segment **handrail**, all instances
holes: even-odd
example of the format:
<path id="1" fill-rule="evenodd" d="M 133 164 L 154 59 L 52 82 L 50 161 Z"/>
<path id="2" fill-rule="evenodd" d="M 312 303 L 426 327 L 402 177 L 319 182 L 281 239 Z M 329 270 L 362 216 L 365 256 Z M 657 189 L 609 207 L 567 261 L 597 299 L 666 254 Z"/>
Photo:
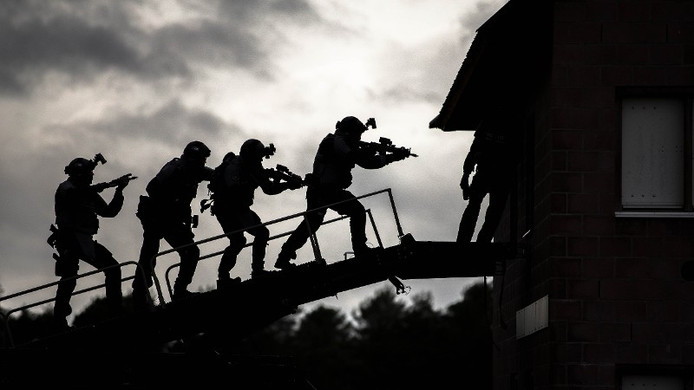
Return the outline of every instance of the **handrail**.
<path id="1" fill-rule="evenodd" d="M 400 236 L 404 235 L 403 231 L 401 227 L 390 188 L 385 189 L 369 193 L 356 197 L 322 206 L 317 208 L 293 214 L 283 217 L 275 219 L 266 223 L 266 225 L 269 225 L 281 222 L 323 209 L 327 209 L 339 204 L 372 196 L 386 192 L 389 194 L 390 203 L 393 210 L 397 228 Z M 217 240 L 226 236 L 226 234 L 221 234 L 204 239 L 159 252 L 153 257 L 159 257 L 179 250 L 188 247 L 206 243 L 208 242 Z"/>
<path id="2" fill-rule="evenodd" d="M 165 273 L 166 285 L 170 296 L 172 297 L 173 291 L 169 275 L 174 268 L 180 267 L 181 262 L 177 262 L 168 267 Z M 261 223 L 247 228 L 243 228 L 232 231 L 222 235 L 222 238 L 235 233 L 244 232 L 249 229 L 267 225 L 267 223 Z M 225 249 L 205 255 L 199 257 L 198 261 L 204 260 L 210 258 L 223 254 Z M 293 233 L 290 231 L 268 237 L 268 242 L 291 234 Z M 340 216 L 324 222 L 323 225 L 324 225 L 348 218 L 347 216 Z M 253 245 L 253 242 L 249 242 L 242 247 L 245 248 Z M 160 301 L 163 302 L 163 297 L 160 292 L 159 297 Z"/>
<path id="3" fill-rule="evenodd" d="M 75 280 L 103 272 L 108 269 L 115 268 L 123 268 L 128 265 L 133 265 L 137 267 L 137 262 L 131 261 L 124 262 L 97 269 L 53 282 L 48 283 L 14 293 L 6 296 L 0 297 L 0 302 L 58 285 L 66 281 Z M 10 316 L 16 312 L 38 306 L 55 301 L 56 297 L 54 297 L 15 308 L 7 311 L 4 315 L 0 316 L 7 334 L 10 346 L 14 348 L 14 343 L 10 326 Z M 105 287 L 105 282 L 91 287 L 79 290 L 73 292 L 71 296 L 73 296 Z M 121 277 L 121 283 L 134 278 L 134 276 Z"/>
<path id="4" fill-rule="evenodd" d="M 272 220 L 256 226 L 266 226 L 282 222 L 293 218 L 304 217 L 308 214 L 321 210 L 331 208 L 336 205 L 373 196 L 387 192 L 393 214 L 399 238 L 405 236 L 400 222 L 391 189 L 387 188 L 382 190 L 372 192 L 345 200 L 340 201 Z M 144 273 L 135 261 L 127 261 L 119 264 L 98 269 L 71 277 L 42 285 L 5 296 L 0 297 L 0 302 L 58 285 L 63 281 L 80 279 L 94 274 L 101 273 L 110 268 L 121 267 L 132 264 L 136 266 L 135 273 L 131 276 L 121 278 L 121 283 L 128 280 L 134 279 L 136 272 Z M 10 326 L 10 316 L 16 312 L 55 301 L 55 297 L 15 308 L 5 313 L 0 312 L 0 320 L 4 324 L 11 347 L 14 347 Z M 177 251 L 186 247 L 202 244 L 224 238 L 235 232 L 231 232 L 210 237 L 174 248 L 162 251 L 156 254 L 154 258 Z M 316 258 L 321 258 L 317 240 L 315 236 L 315 232 L 311 231 L 310 236 Z M 379 247 L 383 246 L 372 215 L 370 211 L 366 209 L 375 232 Z M 73 292 L 72 296 L 91 291 L 106 286 L 102 284 Z M 154 272 L 152 276 L 157 287 L 160 302 L 164 302 L 158 278 Z M 166 270 L 167 280 L 167 287 L 171 295 L 171 288 L 168 278 L 168 272 L 176 266 L 180 266 L 180 262 L 173 265 Z M 346 218 L 346 216 L 341 216 L 322 223 L 327 224 Z M 222 254 L 223 250 L 199 258 L 204 259 Z M 291 234 L 291 232 L 287 232 L 269 238 L 274 239 Z M 246 230 L 248 227 L 234 231 Z"/>
<path id="5" fill-rule="evenodd" d="M 249 227 L 238 229 L 232 232 L 221 234 L 186 244 L 157 253 L 153 258 L 159 257 L 179 250 L 188 247 L 206 243 L 220 239 L 225 238 L 230 234 L 261 226 L 267 226 L 295 218 L 304 217 L 309 214 L 322 210 L 331 208 L 336 205 L 373 196 L 384 193 L 388 193 L 388 197 L 394 217 L 399 239 L 404 235 L 398 216 L 397 211 L 391 189 L 387 188 L 381 190 L 372 192 L 359 196 L 325 205 L 293 214 Z M 311 230 L 309 236 L 317 259 L 322 258 L 314 232 Z M 168 277 L 169 271 L 176 266 L 181 266 L 179 262 L 169 267 L 165 273 L 168 291 L 170 296 L 172 296 L 172 291 L 171 284 Z M 367 211 L 376 234 L 379 245 L 379 248 L 383 246 L 370 211 Z M 161 289 L 157 287 L 157 291 L 160 302 L 165 302 Z M 151 273 L 153 279 L 158 286 L 158 280 L 155 273 Z M 322 223 L 325 224 L 331 223 L 343 218 L 339 218 Z M 213 257 L 221 253 L 218 252 L 207 256 L 203 258 Z M 283 234 L 285 235 L 292 234 L 290 232 Z M 248 246 L 253 244 L 246 244 L 244 247 Z"/>

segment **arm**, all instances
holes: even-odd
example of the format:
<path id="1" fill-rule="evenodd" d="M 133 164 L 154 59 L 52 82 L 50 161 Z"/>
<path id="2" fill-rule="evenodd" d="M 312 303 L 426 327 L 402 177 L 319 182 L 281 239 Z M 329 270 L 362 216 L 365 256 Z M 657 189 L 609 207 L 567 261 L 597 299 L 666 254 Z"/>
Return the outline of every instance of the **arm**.
<path id="1" fill-rule="evenodd" d="M 119 213 L 122 208 L 124 200 L 123 189 L 129 184 L 130 180 L 134 179 L 130 173 L 110 182 L 116 187 L 112 200 L 107 204 L 99 194 L 95 192 L 96 200 L 96 210 L 97 214 L 103 217 L 114 217 Z"/>
<path id="2" fill-rule="evenodd" d="M 108 218 L 115 217 L 119 213 L 122 208 L 124 201 L 123 188 L 119 186 L 115 191 L 112 199 L 108 204 L 99 194 L 95 193 L 95 200 L 96 212 L 99 216 Z"/>
<path id="3" fill-rule="evenodd" d="M 261 188 L 265 194 L 271 195 L 275 195 L 280 193 L 290 188 L 290 182 L 282 182 L 281 179 L 275 177 L 271 177 L 267 169 L 261 169 L 254 172 L 251 175 Z"/>
<path id="4" fill-rule="evenodd" d="M 360 152 L 367 156 L 367 159 L 364 164 L 360 164 L 360 166 L 369 169 L 379 168 L 396 161 L 400 161 L 410 157 L 417 157 L 417 154 L 411 153 L 410 149 L 393 145 L 389 139 L 381 137 L 378 143 L 374 142 L 359 142 L 358 147 L 359 145 Z"/>
<path id="5" fill-rule="evenodd" d="M 343 152 L 346 157 L 352 159 L 353 163 L 365 169 L 378 169 L 383 167 L 389 163 L 389 162 L 385 155 L 380 154 L 376 150 L 365 147 L 367 143 L 360 141 L 350 144 L 345 141 L 341 136 L 336 139 L 336 149 L 347 151 Z"/>

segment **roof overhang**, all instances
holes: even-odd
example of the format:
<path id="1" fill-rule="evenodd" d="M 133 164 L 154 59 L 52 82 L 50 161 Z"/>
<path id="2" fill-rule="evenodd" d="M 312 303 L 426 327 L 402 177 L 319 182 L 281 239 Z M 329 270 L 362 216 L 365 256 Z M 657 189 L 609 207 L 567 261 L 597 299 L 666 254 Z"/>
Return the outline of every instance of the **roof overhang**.
<path id="1" fill-rule="evenodd" d="M 469 50 L 438 115 L 430 121 L 429 127 L 446 131 L 475 130 L 485 117 L 504 109 L 523 109 L 529 105 L 534 97 L 541 79 L 547 72 L 551 49 L 551 0 L 511 0 L 479 28 Z"/>

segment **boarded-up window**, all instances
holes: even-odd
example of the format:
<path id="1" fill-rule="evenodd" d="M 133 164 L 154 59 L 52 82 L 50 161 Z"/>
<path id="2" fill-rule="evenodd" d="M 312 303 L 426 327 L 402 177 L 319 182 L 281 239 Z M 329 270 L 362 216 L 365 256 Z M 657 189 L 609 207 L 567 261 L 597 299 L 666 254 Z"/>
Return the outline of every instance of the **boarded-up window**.
<path id="1" fill-rule="evenodd" d="M 683 378 L 674 376 L 663 376 L 641 375 L 625 375 L 622 379 L 621 390 L 684 390 L 684 382 Z"/>
<path id="2" fill-rule="evenodd" d="M 680 209 L 684 207 L 685 181 L 685 161 L 692 162 L 685 159 L 685 142 L 684 107 L 681 99 L 650 98 L 629 98 L 622 101 L 622 207 L 627 208 L 649 208 Z"/>

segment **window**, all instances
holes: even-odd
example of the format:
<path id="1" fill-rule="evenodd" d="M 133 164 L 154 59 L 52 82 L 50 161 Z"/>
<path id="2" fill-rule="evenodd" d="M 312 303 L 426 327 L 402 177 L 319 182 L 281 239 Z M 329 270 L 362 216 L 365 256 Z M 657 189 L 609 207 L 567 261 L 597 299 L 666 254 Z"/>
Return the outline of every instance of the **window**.
<path id="1" fill-rule="evenodd" d="M 622 171 L 621 194 L 621 202 L 623 210 L 640 211 L 693 211 L 694 198 L 692 192 L 693 173 L 692 146 L 692 99 L 685 96 L 667 96 L 662 95 L 653 97 L 626 97 L 622 99 L 622 144 L 621 165 Z"/>
<path id="2" fill-rule="evenodd" d="M 622 377 L 621 390 L 641 390 L 645 389 L 652 390 L 684 390 L 685 388 L 683 378 L 675 376 L 669 376 L 661 375 L 663 376 L 645 375 L 625 375 Z"/>
<path id="3" fill-rule="evenodd" d="M 693 367 L 689 365 L 678 365 L 658 364 L 654 365 L 646 364 L 615 364 L 615 372 L 617 380 L 616 390 L 687 390 L 692 389 L 692 369 Z"/>

